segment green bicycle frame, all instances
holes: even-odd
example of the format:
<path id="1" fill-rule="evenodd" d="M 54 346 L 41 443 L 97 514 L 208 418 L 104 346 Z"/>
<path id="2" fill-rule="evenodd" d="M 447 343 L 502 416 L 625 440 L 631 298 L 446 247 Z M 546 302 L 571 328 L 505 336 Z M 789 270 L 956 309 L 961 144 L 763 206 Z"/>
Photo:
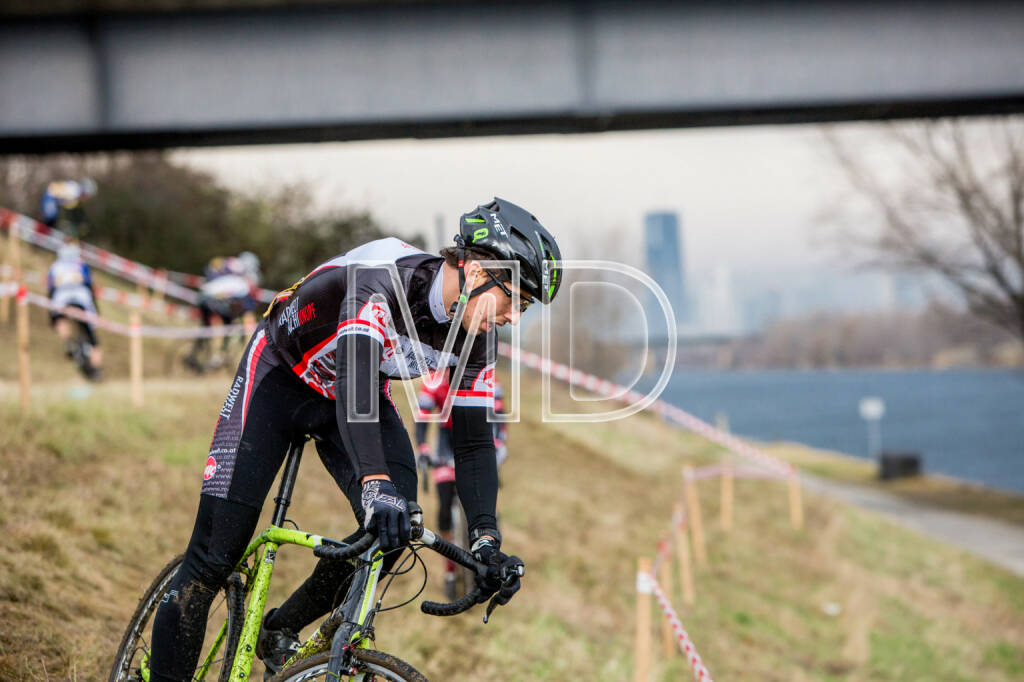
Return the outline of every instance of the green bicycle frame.
<path id="1" fill-rule="evenodd" d="M 286 544 L 298 545 L 312 549 L 323 544 L 323 536 L 272 526 L 251 541 L 237 569 L 248 574 L 252 585 L 241 634 L 230 677 L 231 681 L 244 682 L 248 680 L 255 652 L 256 645 L 263 618 L 265 605 L 277 552 L 280 546 Z M 369 644 L 361 632 L 371 611 L 384 555 L 378 551 L 373 558 L 356 621 L 356 629 L 350 640 L 356 646 L 368 648 Z M 329 649 L 331 644 L 319 628 L 288 663 Z M 247 566 L 247 560 L 258 551 L 260 545 L 264 547 L 261 557 L 254 568 L 255 576 Z M 226 624 L 219 639 L 225 634 Z M 211 649 L 211 656 L 216 652 Z"/>
<path id="2" fill-rule="evenodd" d="M 285 463 L 271 526 L 251 541 L 234 571 L 247 575 L 248 580 L 248 605 L 244 607 L 244 619 L 241 633 L 230 675 L 231 682 L 248 682 L 264 613 L 273 568 L 279 547 L 287 543 L 313 549 L 324 544 L 325 540 L 323 536 L 282 527 L 290 500 L 306 438 L 300 438 L 291 444 Z M 348 622 L 354 625 L 348 642 L 357 648 L 369 648 L 368 625 L 372 621 L 374 599 L 383 562 L 383 553 L 376 551 L 370 562 L 360 567 L 354 577 L 363 587 L 358 613 Z M 285 665 L 290 665 L 298 660 L 330 649 L 338 621 L 332 614 Z M 197 670 L 194 680 L 200 682 L 204 680 L 226 639 L 228 625 L 225 620 L 208 654 Z M 353 607 L 358 596 L 351 592 L 341 608 L 347 619 L 357 610 Z M 262 547 L 263 551 L 253 567 L 249 567 L 248 561 Z M 149 682 L 148 659 L 142 665 L 142 677 Z M 325 627 L 330 623 L 334 630 Z M 328 545 L 335 542 L 327 539 Z"/>

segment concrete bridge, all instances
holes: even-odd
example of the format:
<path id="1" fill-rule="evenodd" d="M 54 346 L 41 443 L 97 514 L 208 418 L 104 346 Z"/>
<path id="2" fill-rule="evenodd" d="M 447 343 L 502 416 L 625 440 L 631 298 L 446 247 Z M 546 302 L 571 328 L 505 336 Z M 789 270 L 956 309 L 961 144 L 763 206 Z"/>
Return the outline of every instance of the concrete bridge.
<path id="1" fill-rule="evenodd" d="M 0 16 L 0 153 L 384 138 L 585 131 L 1016 112 L 1024 110 L 1024 3 L 972 1 L 856 3 L 779 0 L 762 3 L 572 0 L 544 2 L 352 2 L 265 8 L 188 9 L 205 3 L 164 1 L 160 11 L 143 11 L 149 4 L 106 1 L 81 6 L 139 6 L 139 11 L 45 15 L 28 8 L 27 14 Z"/>

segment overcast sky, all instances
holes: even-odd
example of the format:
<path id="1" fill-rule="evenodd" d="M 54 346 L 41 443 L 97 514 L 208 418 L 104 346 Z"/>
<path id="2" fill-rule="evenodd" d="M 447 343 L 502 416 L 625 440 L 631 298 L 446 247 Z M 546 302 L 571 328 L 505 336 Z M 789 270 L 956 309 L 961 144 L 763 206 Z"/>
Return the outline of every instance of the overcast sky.
<path id="1" fill-rule="evenodd" d="M 383 224 L 402 236 L 420 232 L 433 236 L 435 215 L 446 218 L 446 235 L 455 233 L 458 215 L 497 195 L 528 208 L 564 243 L 563 255 L 570 258 L 591 243 L 609 243 L 603 235 L 612 232 L 633 238 L 622 245 L 620 254 L 589 252 L 590 257 L 619 255 L 638 264 L 643 213 L 655 209 L 677 210 L 682 220 L 688 269 L 697 273 L 725 263 L 735 272 L 751 269 L 802 266 L 822 260 L 824 254 L 808 245 L 814 214 L 840 190 L 837 172 L 823 151 L 819 126 L 778 126 L 770 127 L 674 130 L 580 135 L 555 135 L 426 140 L 406 140 L 190 150 L 177 152 L 176 157 L 213 173 L 234 187 L 258 188 L 301 179 L 315 185 L 319 202 L 370 209 Z"/>
<path id="2" fill-rule="evenodd" d="M 943 293 L 932 280 L 900 277 L 859 269 L 851 257 L 843 257 L 818 221 L 828 208 L 851 198 L 841 174 L 826 150 L 822 125 L 687 129 L 579 135 L 558 135 L 386 141 L 185 150 L 175 152 L 176 158 L 213 173 L 226 184 L 249 191 L 300 181 L 313 185 L 320 205 L 368 209 L 389 230 L 400 236 L 423 234 L 432 246 L 436 216 L 443 215 L 447 240 L 456 232 L 458 215 L 497 195 L 528 208 L 558 237 L 565 258 L 604 258 L 642 266 L 643 215 L 650 210 L 676 210 L 682 221 L 688 292 L 701 299 L 732 300 L 735 310 L 766 293 L 780 296 L 783 315 L 802 315 L 817 310 L 870 310 L 893 306 L 895 287 L 904 288 L 903 305 L 920 305 L 929 296 Z M 830 125 L 887 180 L 901 181 L 901 165 L 879 133 L 877 122 Z M 975 144 L 991 138 L 991 120 L 977 118 L 969 128 Z M 715 283 L 727 282 L 728 293 Z"/>

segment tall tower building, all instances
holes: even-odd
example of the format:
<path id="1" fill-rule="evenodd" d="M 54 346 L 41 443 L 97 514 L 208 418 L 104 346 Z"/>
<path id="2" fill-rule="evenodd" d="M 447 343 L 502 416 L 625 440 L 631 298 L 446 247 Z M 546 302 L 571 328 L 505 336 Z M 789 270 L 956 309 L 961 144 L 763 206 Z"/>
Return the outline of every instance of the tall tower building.
<path id="1" fill-rule="evenodd" d="M 689 322 L 689 313 L 686 299 L 684 262 L 681 230 L 676 212 L 652 212 L 645 215 L 645 244 L 647 272 L 664 290 L 673 308 L 677 324 Z M 664 321 L 654 320 L 652 324 L 652 333 L 665 333 Z"/>

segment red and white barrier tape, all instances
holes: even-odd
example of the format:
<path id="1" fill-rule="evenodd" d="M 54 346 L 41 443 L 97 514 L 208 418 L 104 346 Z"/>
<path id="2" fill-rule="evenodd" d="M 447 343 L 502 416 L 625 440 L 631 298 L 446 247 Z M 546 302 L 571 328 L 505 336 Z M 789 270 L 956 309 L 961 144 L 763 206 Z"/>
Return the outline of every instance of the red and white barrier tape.
<path id="1" fill-rule="evenodd" d="M 657 575 L 661 565 L 664 561 L 669 560 L 670 553 L 674 546 L 674 540 L 671 535 L 668 540 L 664 539 L 659 540 L 657 553 L 651 567 L 651 572 L 653 575 Z"/>
<path id="2" fill-rule="evenodd" d="M 653 573 L 638 573 L 637 578 L 638 591 L 642 593 L 653 593 L 656 598 L 663 613 L 668 620 L 681 650 L 686 657 L 697 682 L 713 682 L 710 674 L 697 651 L 689 636 L 683 627 L 674 609 L 655 578 Z"/>
<path id="3" fill-rule="evenodd" d="M 130 337 L 133 332 L 130 324 L 120 323 L 80 309 L 76 307 L 55 308 L 47 297 L 24 289 L 19 290 L 17 283 L 0 284 L 0 297 L 17 296 L 19 300 L 50 310 L 58 310 L 65 316 L 82 321 L 109 332 Z M 145 325 L 139 325 L 139 336 L 154 338 L 177 339 L 211 338 L 249 334 L 244 325 L 228 325 L 208 327 L 168 327 Z"/>
<path id="4" fill-rule="evenodd" d="M 769 470 L 759 468 L 737 467 L 732 467 L 731 471 L 733 478 L 785 478 L 787 476 L 773 469 Z M 701 480 L 714 478 L 723 476 L 728 467 L 721 465 L 709 465 L 709 466 L 698 468 L 683 474 L 693 480 Z"/>
<path id="5" fill-rule="evenodd" d="M 679 513 L 673 513 L 670 523 L 670 532 L 667 539 L 659 540 L 658 551 L 651 569 L 652 574 L 657 575 L 658 571 L 662 562 L 668 559 L 670 554 L 675 547 L 676 532 L 674 532 L 676 528 L 684 528 L 686 521 L 686 513 L 684 511 Z"/>
<path id="6" fill-rule="evenodd" d="M 94 284 L 93 289 L 98 299 L 132 307 L 138 308 L 188 321 L 200 319 L 199 311 L 194 307 L 170 303 L 137 293 L 133 293 L 112 287 L 106 287 Z M 42 288 L 47 286 L 46 275 L 37 271 L 28 270 L 22 272 L 24 281 Z M 11 266 L 0 266 L 0 282 L 13 276 Z"/>
<path id="7" fill-rule="evenodd" d="M 155 269 L 84 242 L 78 242 L 83 258 L 89 265 L 140 284 L 193 305 L 198 304 L 198 292 L 172 280 L 169 272 Z M 29 217 L 0 207 L 0 230 L 14 229 L 20 238 L 35 245 L 55 252 L 66 243 L 67 237 L 60 232 Z M 198 289 L 206 280 L 198 275 L 186 275 L 182 273 L 174 273 L 176 279 L 185 279 Z M 260 301 L 270 302 L 277 293 L 271 290 L 259 289 Z"/>
<path id="8" fill-rule="evenodd" d="M 167 270 L 162 272 L 172 281 L 191 288 L 198 289 L 208 281 L 204 276 Z M 256 299 L 264 303 L 270 303 L 276 296 L 279 292 L 269 289 L 257 288 L 258 295 Z"/>
<path id="9" fill-rule="evenodd" d="M 197 290 L 200 287 L 206 282 L 206 278 L 200 275 L 198 275 L 167 270 L 166 273 L 169 279 L 177 283 Z"/>
<path id="10" fill-rule="evenodd" d="M 677 407 L 659 399 L 653 403 L 652 408 L 667 419 L 735 453 L 751 459 L 781 476 L 789 476 L 795 471 L 793 466 L 748 444 L 731 434 L 722 431 Z M 632 404 L 639 401 L 645 396 L 639 393 L 595 376 L 542 357 L 534 353 L 515 348 L 505 342 L 498 342 L 498 353 L 511 358 L 518 357 L 525 366 L 549 373 L 556 378 L 611 399 L 617 399 Z"/>

